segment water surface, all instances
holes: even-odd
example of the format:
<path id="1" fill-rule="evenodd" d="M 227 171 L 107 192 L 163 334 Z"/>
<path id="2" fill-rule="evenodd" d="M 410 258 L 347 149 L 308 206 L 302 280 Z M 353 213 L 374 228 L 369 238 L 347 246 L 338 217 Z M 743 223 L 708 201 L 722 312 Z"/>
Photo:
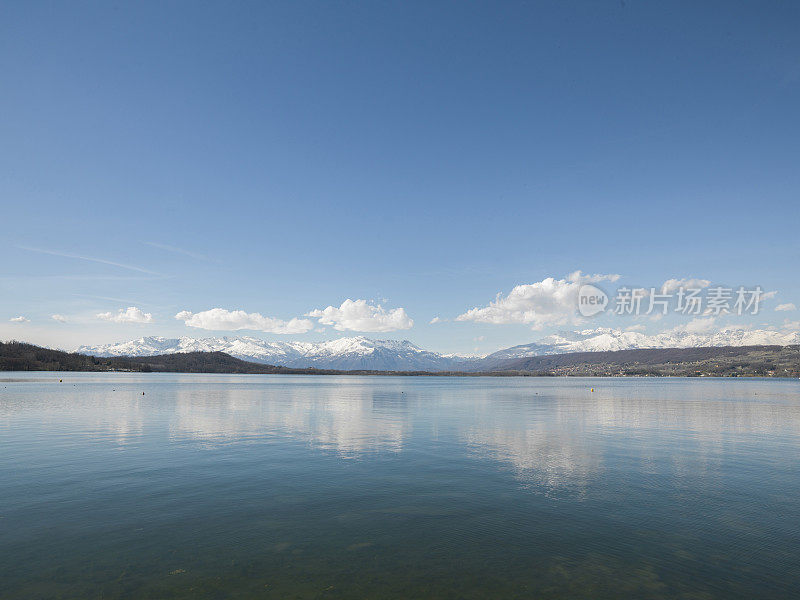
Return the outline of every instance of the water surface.
<path id="1" fill-rule="evenodd" d="M 338 377 L 141 374 L 13 373 L 0 375 L 0 596 L 4 599 L 55 598 L 580 598 L 761 599 L 800 598 L 800 382 L 787 380 Z"/>

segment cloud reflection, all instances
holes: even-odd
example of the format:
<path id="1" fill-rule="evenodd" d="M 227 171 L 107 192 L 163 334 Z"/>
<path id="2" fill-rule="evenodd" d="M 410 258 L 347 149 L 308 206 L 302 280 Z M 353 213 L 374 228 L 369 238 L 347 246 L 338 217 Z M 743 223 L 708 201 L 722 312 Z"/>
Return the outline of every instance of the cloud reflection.
<path id="1" fill-rule="evenodd" d="M 172 433 L 175 438 L 195 438 L 211 443 L 219 443 L 281 437 L 304 442 L 312 446 L 332 450 L 344 457 L 354 457 L 367 452 L 384 451 L 400 452 L 409 427 L 403 411 L 388 411 L 381 401 L 386 392 L 369 385 L 315 385 L 307 386 L 295 384 L 249 389 L 245 386 L 234 389 L 216 388 L 213 394 L 199 392 L 191 389 L 178 391 Z"/>
<path id="2" fill-rule="evenodd" d="M 540 487 L 548 494 L 564 489 L 570 489 L 580 492 L 597 476 L 603 465 L 599 455 L 591 452 L 589 448 L 578 439 L 565 434 L 550 430 L 542 423 L 526 427 L 493 427 L 489 428 L 475 427 L 466 432 L 464 439 L 472 450 L 486 457 L 507 463 L 512 467 L 517 478 L 533 487 Z"/>

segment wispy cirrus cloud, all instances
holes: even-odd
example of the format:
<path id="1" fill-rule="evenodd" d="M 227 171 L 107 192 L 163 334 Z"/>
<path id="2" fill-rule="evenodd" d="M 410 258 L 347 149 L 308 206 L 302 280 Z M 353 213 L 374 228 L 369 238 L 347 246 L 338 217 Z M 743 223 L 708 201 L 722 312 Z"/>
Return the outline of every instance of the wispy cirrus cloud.
<path id="1" fill-rule="evenodd" d="M 276 334 L 298 334 L 305 333 L 313 328 L 313 322 L 307 319 L 292 318 L 288 321 L 265 316 L 259 313 L 248 313 L 242 310 L 228 310 L 220 308 L 215 308 L 195 313 L 185 310 L 176 314 L 175 318 L 183 321 L 187 326 L 201 329 L 223 331 L 250 330 Z"/>
<path id="2" fill-rule="evenodd" d="M 76 293 L 71 295 L 83 298 L 89 298 L 96 299 L 118 303 L 125 304 L 134 305 L 138 303 L 138 301 L 130 299 L 116 297 L 110 296 L 105 296 L 89 294 Z"/>
<path id="3" fill-rule="evenodd" d="M 796 310 L 796 305 L 793 303 L 783 303 L 785 304 L 780 304 L 773 309 L 776 311 L 792 311 Z"/>
<path id="4" fill-rule="evenodd" d="M 14 317 L 8 320 L 11 322 L 14 323 L 25 323 L 30 321 L 31 320 L 26 317 L 21 315 L 20 316 Z"/>
<path id="5" fill-rule="evenodd" d="M 384 332 L 409 329 L 413 326 L 413 321 L 407 314 L 404 308 L 386 309 L 381 304 L 372 304 L 363 299 L 357 300 L 346 299 L 339 307 L 329 306 L 323 309 L 318 309 L 308 312 L 306 316 L 317 318 L 321 324 L 333 326 L 338 331 Z"/>
<path id="6" fill-rule="evenodd" d="M 99 319 L 116 323 L 135 323 L 146 324 L 154 322 L 154 320 L 151 313 L 145 313 L 137 307 L 132 306 L 125 309 L 120 309 L 115 313 L 112 312 L 100 313 L 95 316 Z"/>
<path id="7" fill-rule="evenodd" d="M 190 257 L 198 260 L 207 261 L 212 261 L 209 257 L 203 254 L 184 249 L 179 247 L 161 243 L 148 241 L 143 242 L 143 244 L 165 251 Z"/>
<path id="8" fill-rule="evenodd" d="M 48 255 L 74 259 L 101 264 L 112 266 L 150 275 L 160 276 L 161 274 L 154 271 L 136 266 L 125 264 L 100 258 L 92 257 L 71 253 L 51 250 L 47 249 L 28 246 L 16 246 L 21 249 L 32 252 Z"/>
<path id="9" fill-rule="evenodd" d="M 61 323 L 65 323 L 67 322 L 67 318 L 63 315 L 59 314 L 53 314 L 52 316 L 51 314 L 51 319 Z"/>

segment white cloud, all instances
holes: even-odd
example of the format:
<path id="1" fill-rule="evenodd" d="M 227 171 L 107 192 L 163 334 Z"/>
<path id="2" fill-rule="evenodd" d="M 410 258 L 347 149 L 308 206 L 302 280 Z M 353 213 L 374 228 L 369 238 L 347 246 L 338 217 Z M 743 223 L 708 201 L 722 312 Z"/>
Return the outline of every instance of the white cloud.
<path id="1" fill-rule="evenodd" d="M 518 323 L 530 325 L 535 330 L 550 325 L 558 325 L 580 321 L 577 313 L 579 289 L 585 284 L 606 281 L 614 282 L 619 279 L 619 275 L 608 274 L 584 275 L 581 271 L 577 271 L 562 279 L 549 278 L 530 284 L 516 285 L 507 296 L 497 295 L 496 299 L 487 306 L 473 308 L 457 317 L 456 321 L 471 321 L 496 324 L 507 324 Z"/>
<path id="2" fill-rule="evenodd" d="M 646 327 L 642 324 L 637 324 L 629 326 L 625 330 L 625 331 L 629 331 L 642 332 L 646 330 Z"/>
<path id="3" fill-rule="evenodd" d="M 388 332 L 398 330 L 410 329 L 413 325 L 413 321 L 403 308 L 399 308 L 387 310 L 380 305 L 369 304 L 366 300 L 356 300 L 346 299 L 340 307 L 330 306 L 324 309 L 317 309 L 310 312 L 305 316 L 317 318 L 321 324 L 333 326 L 338 331 Z"/>
<path id="4" fill-rule="evenodd" d="M 776 305 L 775 311 L 792 311 L 796 310 L 796 305 L 792 303 L 784 303 L 786 304 L 781 304 L 777 306 Z"/>
<path id="5" fill-rule="evenodd" d="M 258 313 L 248 313 L 242 310 L 235 310 L 231 311 L 220 308 L 215 308 L 201 312 L 195 313 L 184 310 L 175 315 L 176 319 L 184 321 L 185 325 L 192 327 L 209 330 L 217 330 L 232 331 L 245 329 L 277 334 L 296 334 L 305 333 L 313 328 L 313 323 L 307 319 L 292 318 L 289 322 L 276 318 L 266 317 Z"/>
<path id="6" fill-rule="evenodd" d="M 439 317 L 437 316 L 430 320 L 429 324 L 434 324 L 442 322 L 442 319 Z"/>
<path id="7" fill-rule="evenodd" d="M 59 314 L 54 314 L 50 317 L 54 320 L 61 323 L 65 323 L 67 322 L 67 318 L 63 315 Z"/>
<path id="8" fill-rule="evenodd" d="M 666 331 L 671 332 L 702 333 L 707 333 L 712 331 L 714 327 L 715 318 L 712 317 L 708 318 L 693 318 L 689 323 L 676 326 L 672 329 Z"/>
<path id="9" fill-rule="evenodd" d="M 778 291 L 776 290 L 772 290 L 774 291 L 764 292 L 761 296 L 761 300 L 765 300 L 774 298 L 777 295 Z"/>
<path id="10" fill-rule="evenodd" d="M 662 284 L 661 291 L 662 294 L 672 294 L 682 287 L 684 290 L 695 289 L 702 289 L 708 287 L 712 283 L 708 280 L 695 278 L 687 278 L 677 279 L 673 278 L 666 281 Z"/>
<path id="11" fill-rule="evenodd" d="M 25 246 L 18 246 L 18 248 L 29 251 L 53 256 L 69 258 L 113 266 L 150 275 L 161 276 L 158 273 L 136 266 L 124 264 L 104 259 L 80 255 L 64 252 Z"/>
<path id="12" fill-rule="evenodd" d="M 151 313 L 144 313 L 143 311 L 136 307 L 131 306 L 126 309 L 121 309 L 116 313 L 108 312 L 104 313 L 100 313 L 96 315 L 99 319 L 117 323 L 153 323 L 153 318 Z"/>
<path id="13" fill-rule="evenodd" d="M 15 323 L 23 323 L 31 321 L 29 319 L 21 315 L 10 319 L 9 321 Z"/>
<path id="14" fill-rule="evenodd" d="M 152 247 L 166 251 L 191 257 L 200 260 L 209 260 L 207 256 L 175 246 L 154 242 L 149 242 L 143 242 L 143 243 Z"/>

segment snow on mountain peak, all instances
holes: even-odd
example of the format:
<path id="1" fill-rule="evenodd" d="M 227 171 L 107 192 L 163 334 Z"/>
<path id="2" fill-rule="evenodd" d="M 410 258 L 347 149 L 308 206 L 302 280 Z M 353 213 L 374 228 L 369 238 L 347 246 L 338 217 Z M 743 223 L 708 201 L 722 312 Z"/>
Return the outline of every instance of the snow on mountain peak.
<path id="1" fill-rule="evenodd" d="M 699 332 L 679 327 L 651 335 L 635 331 L 627 331 L 608 328 L 589 329 L 580 331 L 562 332 L 545 337 L 535 343 L 518 346 L 496 352 L 488 357 L 492 362 L 512 358 L 519 358 L 542 355 L 581 352 L 615 351 L 633 349 L 707 347 L 764 345 L 784 345 L 800 344 L 800 334 L 796 331 L 787 331 L 750 329 L 728 326 L 715 331 Z"/>
<path id="2" fill-rule="evenodd" d="M 323 342 L 283 341 L 267 341 L 252 337 L 169 338 L 150 336 L 126 342 L 78 348 L 77 352 L 99 356 L 148 356 L 173 353 L 203 351 L 221 351 L 243 360 L 299 368 L 313 367 L 323 369 L 360 370 L 423 370 L 478 369 L 491 368 L 504 360 L 550 354 L 656 348 L 681 348 L 692 347 L 800 344 L 800 334 L 796 331 L 762 330 L 728 327 L 713 331 L 699 331 L 686 327 L 678 327 L 651 335 L 640 332 L 602 328 L 558 333 L 543 338 L 537 342 L 505 349 L 485 357 L 452 354 L 444 355 L 424 350 L 407 340 L 377 340 L 361 336 L 340 338 Z"/>
<path id="3" fill-rule="evenodd" d="M 335 369 L 411 370 L 449 369 L 453 367 L 456 361 L 421 349 L 407 340 L 375 340 L 363 336 L 345 337 L 317 343 L 297 341 L 292 342 L 276 341 L 267 341 L 252 337 L 173 338 L 150 336 L 127 342 L 90 346 L 82 346 L 76 350 L 81 353 L 99 356 L 148 356 L 172 353 L 203 351 L 221 351 L 244 360 L 300 368 L 311 367 Z"/>

